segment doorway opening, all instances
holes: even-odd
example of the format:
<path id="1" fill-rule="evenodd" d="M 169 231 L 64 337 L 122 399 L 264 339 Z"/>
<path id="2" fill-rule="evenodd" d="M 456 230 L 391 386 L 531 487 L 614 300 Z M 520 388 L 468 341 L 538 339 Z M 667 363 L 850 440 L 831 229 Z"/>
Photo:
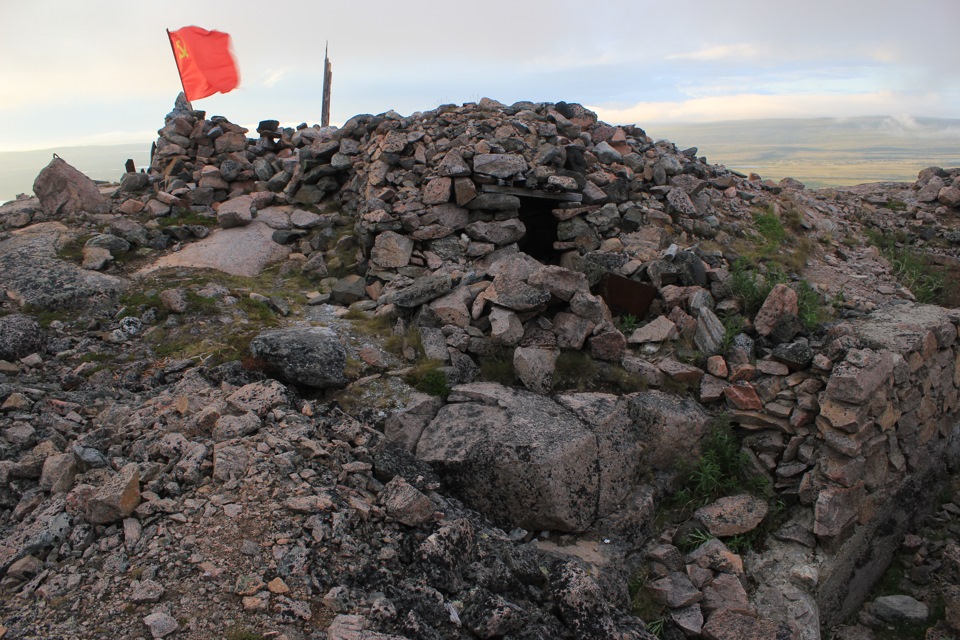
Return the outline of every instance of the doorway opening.
<path id="1" fill-rule="evenodd" d="M 519 217 L 526 227 L 525 236 L 519 242 L 519 249 L 544 264 L 551 265 L 559 265 L 562 252 L 554 248 L 554 244 L 558 239 L 558 226 L 559 222 L 552 212 L 558 203 L 553 200 L 535 197 L 520 197 L 521 205 L 519 211 Z"/>

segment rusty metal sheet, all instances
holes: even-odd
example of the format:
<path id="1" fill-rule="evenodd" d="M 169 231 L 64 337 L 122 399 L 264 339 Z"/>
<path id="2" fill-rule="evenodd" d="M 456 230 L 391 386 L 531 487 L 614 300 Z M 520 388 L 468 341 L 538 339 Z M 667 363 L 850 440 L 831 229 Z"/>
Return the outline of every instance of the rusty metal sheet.
<path id="1" fill-rule="evenodd" d="M 655 287 L 612 273 L 605 273 L 597 287 L 597 292 L 616 315 L 630 314 L 638 319 L 642 319 L 648 311 L 651 304 L 658 292 Z"/>

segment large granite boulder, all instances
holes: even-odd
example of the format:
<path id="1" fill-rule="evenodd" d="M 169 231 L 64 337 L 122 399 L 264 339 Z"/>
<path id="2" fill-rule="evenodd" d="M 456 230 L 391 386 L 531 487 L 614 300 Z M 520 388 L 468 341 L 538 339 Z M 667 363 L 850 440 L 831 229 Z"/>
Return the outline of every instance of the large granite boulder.
<path id="1" fill-rule="evenodd" d="M 684 463 L 692 463 L 700 456 L 700 443 L 708 430 L 710 416 L 701 405 L 689 398 L 685 398 L 659 391 L 644 391 L 626 396 L 629 414 L 638 433 L 645 445 L 646 462 L 660 481 L 668 483 L 678 467 Z"/>
<path id="2" fill-rule="evenodd" d="M 544 396 L 488 382 L 456 386 L 447 404 L 425 428 L 416 445 L 415 456 L 432 464 L 467 504 L 507 526 L 566 531 L 584 531 L 599 516 L 612 511 L 630 491 L 635 479 L 640 451 L 623 407 L 616 408 L 616 399 L 602 394 L 574 394 L 565 397 L 564 405 Z"/>
<path id="3" fill-rule="evenodd" d="M 255 337 L 249 345 L 249 351 L 255 357 L 264 361 L 267 367 L 280 373 L 284 379 L 291 383 L 314 388 L 337 388 L 346 384 L 344 369 L 346 362 L 346 353 L 336 334 L 331 329 L 324 327 L 295 327 L 284 329 L 266 331 Z"/>
<path id="4" fill-rule="evenodd" d="M 47 214 L 60 216 L 71 215 L 79 213 L 101 214 L 109 212 L 109 204 L 91 179 L 55 154 L 53 159 L 38 175 L 33 185 L 33 190 Z"/>

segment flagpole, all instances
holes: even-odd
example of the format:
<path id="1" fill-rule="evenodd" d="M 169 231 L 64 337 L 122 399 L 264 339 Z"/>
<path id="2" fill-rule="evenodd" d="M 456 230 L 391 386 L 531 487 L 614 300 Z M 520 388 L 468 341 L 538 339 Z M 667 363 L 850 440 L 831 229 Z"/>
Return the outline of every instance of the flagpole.
<path id="1" fill-rule="evenodd" d="M 171 36 L 170 31 L 167 27 L 166 31 L 171 48 L 171 51 L 174 58 L 176 67 L 178 71 L 178 76 L 180 80 L 184 95 L 188 103 L 190 102 L 188 97 L 180 69 L 180 67 L 175 48 Z"/>

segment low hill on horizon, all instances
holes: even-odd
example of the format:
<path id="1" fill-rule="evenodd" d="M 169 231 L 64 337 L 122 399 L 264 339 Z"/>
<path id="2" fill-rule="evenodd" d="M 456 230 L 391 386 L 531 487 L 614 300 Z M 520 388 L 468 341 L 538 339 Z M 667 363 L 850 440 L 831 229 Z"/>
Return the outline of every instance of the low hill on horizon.
<path id="1" fill-rule="evenodd" d="M 777 180 L 789 176 L 800 180 L 812 188 L 842 186 L 881 181 L 914 181 L 920 170 L 929 166 L 951 167 L 960 165 L 960 119 L 877 116 L 846 118 L 765 119 L 688 124 L 664 124 L 645 127 L 647 134 L 656 139 L 667 138 L 682 148 L 696 146 L 708 160 L 745 173 L 755 172 L 766 178 Z"/>

